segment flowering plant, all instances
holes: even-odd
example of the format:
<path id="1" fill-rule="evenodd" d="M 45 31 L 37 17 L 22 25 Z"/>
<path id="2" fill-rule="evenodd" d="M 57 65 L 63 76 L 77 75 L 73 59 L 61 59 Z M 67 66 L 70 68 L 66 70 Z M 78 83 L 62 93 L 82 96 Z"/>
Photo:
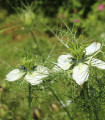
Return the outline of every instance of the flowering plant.
<path id="1" fill-rule="evenodd" d="M 58 63 L 56 63 L 55 67 L 52 69 L 56 71 L 63 70 L 67 70 L 72 69 L 73 73 L 72 76 L 74 80 L 75 80 L 77 84 L 81 85 L 88 80 L 89 74 L 89 68 L 90 64 L 92 66 L 94 66 L 101 69 L 105 69 L 105 62 L 103 62 L 103 61 L 93 57 L 97 54 L 99 53 L 97 52 L 99 52 L 101 48 L 101 44 L 96 42 L 93 43 L 89 46 L 84 49 L 82 46 L 77 46 L 73 48 L 69 48 L 69 49 L 71 53 L 70 55 L 69 53 L 65 55 L 60 55 L 58 59 Z"/>
<path id="2" fill-rule="evenodd" d="M 49 69 L 46 67 L 40 65 L 36 65 L 35 61 L 32 59 L 27 59 L 25 58 L 21 60 L 21 65 L 18 65 L 20 66 L 16 69 L 14 69 L 7 74 L 6 76 L 6 80 L 10 82 L 15 81 L 16 81 L 23 78 L 23 80 L 27 81 L 29 83 L 28 86 L 28 95 L 29 93 L 28 97 L 29 113 L 28 117 L 30 117 L 27 119 L 32 119 L 31 111 L 32 105 L 32 101 L 33 97 L 32 96 L 34 88 L 31 86 L 38 85 L 43 82 L 43 79 L 47 77 L 48 77 L 49 73 Z"/>

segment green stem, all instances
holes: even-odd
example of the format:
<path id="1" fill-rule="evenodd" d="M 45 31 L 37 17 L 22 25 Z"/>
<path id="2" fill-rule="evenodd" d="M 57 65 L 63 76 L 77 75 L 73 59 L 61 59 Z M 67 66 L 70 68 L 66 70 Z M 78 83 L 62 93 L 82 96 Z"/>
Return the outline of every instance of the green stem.
<path id="1" fill-rule="evenodd" d="M 84 86 L 84 94 L 85 100 L 88 100 L 89 99 L 88 90 L 87 83 L 84 83 L 83 88 Z"/>
<path id="2" fill-rule="evenodd" d="M 94 112 L 95 116 L 95 120 L 99 120 L 98 115 L 98 114 L 95 110 Z"/>
<path id="3" fill-rule="evenodd" d="M 90 100 L 89 99 L 89 96 L 87 83 L 84 83 L 83 88 L 84 86 L 84 96 L 86 101 Z M 94 114 L 92 109 L 90 105 L 88 107 L 89 118 L 90 120 L 94 120 L 94 115 L 93 117 Z"/>
<path id="4" fill-rule="evenodd" d="M 35 45 L 37 46 L 37 50 L 39 54 L 41 54 L 38 43 L 32 30 L 30 31 Z"/>
<path id="5" fill-rule="evenodd" d="M 60 100 L 56 94 L 53 90 L 54 89 L 50 88 L 51 91 L 55 97 L 59 102 L 62 107 L 67 114 L 70 120 L 74 120 L 73 119 L 67 110 L 62 104 L 60 101 Z"/>
<path id="6" fill-rule="evenodd" d="M 37 44 L 37 42 L 33 32 L 32 30 L 31 33 L 33 40 L 35 44 L 36 46 Z"/>
<path id="7" fill-rule="evenodd" d="M 89 106 L 89 118 L 90 120 L 94 120 L 93 113 L 93 112 Z"/>
<path id="8" fill-rule="evenodd" d="M 32 109 L 32 89 L 30 83 L 28 86 L 29 89 L 28 102 L 29 113 L 28 120 L 32 120 L 32 113 L 31 115 L 32 111 L 31 113 Z"/>

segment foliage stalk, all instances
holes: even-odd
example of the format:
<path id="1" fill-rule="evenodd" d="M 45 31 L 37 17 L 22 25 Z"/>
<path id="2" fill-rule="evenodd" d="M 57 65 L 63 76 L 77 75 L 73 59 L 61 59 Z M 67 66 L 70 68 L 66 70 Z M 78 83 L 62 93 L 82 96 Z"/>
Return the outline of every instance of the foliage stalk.
<path id="1" fill-rule="evenodd" d="M 62 104 L 60 101 L 60 100 L 56 94 L 51 87 L 50 89 L 52 93 L 61 105 L 64 110 L 67 114 L 70 120 L 74 120 L 73 119 L 67 110 Z"/>
<path id="2" fill-rule="evenodd" d="M 89 99 L 88 87 L 86 81 L 83 86 L 84 90 L 84 96 L 86 101 L 90 100 Z M 88 109 L 89 117 L 90 120 L 94 120 L 93 111 L 90 105 L 88 105 Z"/>
<path id="3" fill-rule="evenodd" d="M 31 35 L 33 39 L 34 43 L 37 47 L 37 50 L 39 54 L 41 54 L 38 43 L 32 30 L 31 32 L 30 30 L 31 34 Z"/>
<path id="4" fill-rule="evenodd" d="M 32 111 L 31 113 L 32 109 L 32 88 L 30 84 L 28 86 L 29 91 L 28 98 L 28 105 L 29 113 L 28 120 L 32 120 L 32 113 L 31 115 Z"/>

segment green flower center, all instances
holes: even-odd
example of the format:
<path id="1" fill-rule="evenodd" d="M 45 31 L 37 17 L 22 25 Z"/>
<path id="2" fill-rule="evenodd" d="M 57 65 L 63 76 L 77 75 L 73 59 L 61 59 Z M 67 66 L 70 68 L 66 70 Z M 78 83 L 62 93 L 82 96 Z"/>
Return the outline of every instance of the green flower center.
<path id="1" fill-rule="evenodd" d="M 79 63 L 83 63 L 87 61 L 87 56 L 85 54 L 85 49 L 81 44 L 77 43 L 71 43 L 69 46 L 69 50 L 70 54 L 74 57 L 70 59 L 72 59 L 72 61 L 71 61 L 73 65 L 75 65 Z"/>
<path id="2" fill-rule="evenodd" d="M 25 71 L 25 72 L 30 71 L 35 71 L 37 67 L 35 64 L 35 61 L 32 59 L 27 59 L 25 58 L 21 60 L 19 66 L 18 64 L 19 69 Z"/>

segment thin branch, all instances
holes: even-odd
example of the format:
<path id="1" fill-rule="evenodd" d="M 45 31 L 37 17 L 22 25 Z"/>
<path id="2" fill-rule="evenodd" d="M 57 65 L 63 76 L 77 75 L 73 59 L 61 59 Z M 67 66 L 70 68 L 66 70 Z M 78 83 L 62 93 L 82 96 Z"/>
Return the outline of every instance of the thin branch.
<path id="1" fill-rule="evenodd" d="M 62 107 L 67 114 L 70 119 L 70 120 L 74 120 L 73 119 L 67 110 L 63 105 L 58 97 L 55 92 L 54 92 L 52 88 L 48 88 L 50 89 L 52 93 L 59 102 Z"/>

